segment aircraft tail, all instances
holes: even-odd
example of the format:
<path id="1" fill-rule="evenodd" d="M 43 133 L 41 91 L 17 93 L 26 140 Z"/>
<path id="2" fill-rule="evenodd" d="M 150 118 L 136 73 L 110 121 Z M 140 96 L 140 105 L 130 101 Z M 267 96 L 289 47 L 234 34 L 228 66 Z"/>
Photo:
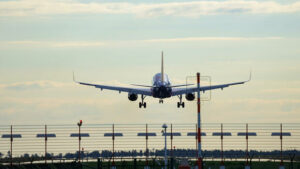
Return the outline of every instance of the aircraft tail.
<path id="1" fill-rule="evenodd" d="M 164 82 L 164 61 L 163 56 L 163 52 L 162 50 L 161 64 L 161 81 Z"/>

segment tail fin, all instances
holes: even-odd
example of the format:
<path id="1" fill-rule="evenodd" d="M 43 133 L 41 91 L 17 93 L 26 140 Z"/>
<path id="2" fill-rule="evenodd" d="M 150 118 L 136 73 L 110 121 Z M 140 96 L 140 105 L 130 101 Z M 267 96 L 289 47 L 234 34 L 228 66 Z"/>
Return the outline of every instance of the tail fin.
<path id="1" fill-rule="evenodd" d="M 162 50 L 161 63 L 161 81 L 164 82 L 164 61 L 163 56 L 163 52 Z"/>

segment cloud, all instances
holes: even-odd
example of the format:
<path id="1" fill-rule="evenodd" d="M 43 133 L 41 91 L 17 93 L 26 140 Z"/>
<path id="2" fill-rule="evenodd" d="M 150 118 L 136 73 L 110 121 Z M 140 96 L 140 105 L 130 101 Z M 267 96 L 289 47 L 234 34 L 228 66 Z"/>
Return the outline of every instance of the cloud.
<path id="1" fill-rule="evenodd" d="M 26 40 L 24 41 L 9 41 L 3 42 L 5 41 L 0 42 L 0 44 L 7 45 L 18 45 L 35 46 L 42 46 L 59 47 L 94 47 L 106 45 L 102 42 L 98 41 L 34 41 Z"/>
<path id="2" fill-rule="evenodd" d="M 67 14 L 96 14 L 94 13 L 103 14 L 132 14 L 141 17 L 171 16 L 197 17 L 205 15 L 239 14 L 261 14 L 284 13 L 292 13 L 300 11 L 300 2 L 298 2 L 287 4 L 282 4 L 275 2 L 267 1 L 269 2 L 250 1 L 240 0 L 218 1 L 201 1 L 179 2 L 157 3 L 126 3 L 122 2 L 108 3 L 98 2 L 82 3 L 77 1 L 67 0 L 16 0 L 12 1 L 0 1 L 0 16 L 17 16 L 40 15 Z"/>
<path id="3" fill-rule="evenodd" d="M 264 105 L 268 104 L 273 105 L 278 104 L 276 105 L 285 104 L 290 104 L 288 103 L 298 104 L 300 103 L 300 99 L 260 99 L 250 98 L 248 99 L 234 99 L 222 100 L 222 102 L 227 103 L 240 104 L 257 105 Z"/>
<path id="4" fill-rule="evenodd" d="M 110 46 L 114 46 L 130 44 L 152 43 L 163 43 L 168 42 L 172 43 L 183 42 L 189 42 L 210 41 L 249 41 L 270 40 L 280 40 L 284 38 L 282 37 L 183 37 L 179 38 L 167 38 L 157 39 L 135 40 L 113 41 L 33 41 L 29 40 L 19 41 L 0 41 L 0 45 L 5 46 L 3 45 L 14 46 L 18 45 L 25 46 L 31 46 L 38 47 L 42 46 L 53 47 L 58 47 L 62 48 L 67 47 L 89 47 Z"/>
<path id="5" fill-rule="evenodd" d="M 146 42 L 178 42 L 195 41 L 240 41 L 257 40 L 277 40 L 284 39 L 281 37 L 185 37 L 183 38 L 175 38 L 161 39 L 157 39 L 143 40 Z"/>
<path id="6" fill-rule="evenodd" d="M 98 42 L 94 42 L 96 41 L 92 42 L 85 41 L 83 42 L 78 42 L 74 41 L 76 42 L 68 41 L 70 42 L 57 42 L 54 44 L 52 45 L 55 47 L 82 47 L 97 46 L 103 46 L 104 44 L 105 43 Z"/>
<path id="7" fill-rule="evenodd" d="M 299 107 L 300 100 L 297 98 L 293 99 L 293 98 L 282 98 L 277 99 L 259 98 L 243 98 L 245 99 L 238 98 L 218 99 L 214 98 L 210 103 L 206 103 L 203 108 L 206 113 L 203 118 L 207 117 L 207 122 L 214 122 L 218 121 L 227 122 L 237 122 L 233 119 L 238 119 L 239 122 L 245 122 L 249 123 L 254 122 L 254 123 L 261 122 L 269 122 L 267 123 L 274 122 L 297 122 L 297 119 L 299 119 L 300 115 L 299 116 L 300 106 Z"/>
<path id="8" fill-rule="evenodd" d="M 298 113 L 300 109 L 300 99 L 292 99 L 288 98 L 284 99 L 257 99 L 252 98 L 248 99 L 229 99 L 225 101 L 223 99 L 223 103 L 220 102 L 222 101 L 218 101 L 218 105 L 222 107 L 222 104 L 225 104 L 228 109 L 230 109 L 230 106 L 233 107 L 231 111 L 233 111 L 240 112 L 240 110 L 255 111 L 258 116 L 260 113 L 265 114 L 271 114 L 276 112 L 276 114 L 281 115 L 287 113 L 292 113 L 290 114 L 297 113 L 295 114 L 298 118 L 299 117 Z"/>
<path id="9" fill-rule="evenodd" d="M 289 88 L 288 87 L 284 88 L 270 89 L 265 89 L 261 91 L 262 93 L 269 94 L 273 93 L 276 94 L 285 94 L 283 93 L 292 94 L 300 94 L 300 88 Z"/>
<path id="10" fill-rule="evenodd" d="M 19 82 L 8 84 L 0 84 L 0 91 L 1 89 L 8 90 L 13 90 L 18 91 L 43 89 L 54 88 L 68 88 L 76 86 L 77 84 L 72 82 L 73 83 L 68 83 L 53 81 L 44 80 L 41 80 L 37 81 L 31 81 Z M 92 83 L 96 84 L 109 85 L 114 86 L 133 87 L 132 85 L 128 84 L 122 83 L 116 80 L 110 80 L 112 81 L 93 82 Z M 77 85 L 79 86 L 81 86 L 81 85 Z"/>
<path id="11" fill-rule="evenodd" d="M 72 85 L 70 84 L 65 83 L 50 81 L 30 81 L 26 82 L 20 82 L 9 84 L 2 84 L 0 85 L 0 89 L 17 90 L 17 91 L 28 90 L 42 89 L 54 87 L 66 87 Z"/>

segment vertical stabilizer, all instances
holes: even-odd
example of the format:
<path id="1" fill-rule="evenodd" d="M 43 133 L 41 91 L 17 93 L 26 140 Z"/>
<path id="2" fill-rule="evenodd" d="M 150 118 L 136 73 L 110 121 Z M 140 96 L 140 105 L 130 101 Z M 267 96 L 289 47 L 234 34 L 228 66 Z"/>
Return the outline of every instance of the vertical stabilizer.
<path id="1" fill-rule="evenodd" d="M 164 61 L 163 56 L 163 52 L 162 50 L 161 64 L 161 82 L 164 82 Z"/>

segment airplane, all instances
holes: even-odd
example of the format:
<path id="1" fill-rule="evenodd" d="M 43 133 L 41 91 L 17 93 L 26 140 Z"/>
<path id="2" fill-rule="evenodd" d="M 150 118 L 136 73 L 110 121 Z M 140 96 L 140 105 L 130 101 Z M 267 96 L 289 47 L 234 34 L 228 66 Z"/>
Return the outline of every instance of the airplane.
<path id="1" fill-rule="evenodd" d="M 98 84 L 94 84 L 76 81 L 73 71 L 73 81 L 81 85 L 93 86 L 94 87 L 103 90 L 103 89 L 119 91 L 119 93 L 124 92 L 128 92 L 128 99 L 131 101 L 135 101 L 138 99 L 138 95 L 141 95 L 141 102 L 139 102 L 139 108 L 146 107 L 146 102 L 144 102 L 145 97 L 150 96 L 148 97 L 159 98 L 159 103 L 163 103 L 163 99 L 169 98 L 174 96 L 178 96 L 179 100 L 177 103 L 177 107 L 180 108 L 180 107 L 184 108 L 185 104 L 182 100 L 182 95 L 185 95 L 186 100 L 191 101 L 195 100 L 195 92 L 198 92 L 198 87 L 186 87 L 194 84 L 171 85 L 167 74 L 164 73 L 164 62 L 163 53 L 162 51 L 161 60 L 161 72 L 154 75 L 152 85 L 147 85 L 131 84 L 134 86 L 144 87 L 142 88 L 133 88 L 125 87 L 111 86 Z M 200 92 L 204 92 L 210 90 L 218 89 L 222 89 L 230 86 L 235 85 L 243 84 L 251 80 L 251 72 L 248 80 L 239 82 L 231 83 L 216 85 L 204 86 L 200 86 Z M 178 88 L 183 87 L 185 88 Z"/>

